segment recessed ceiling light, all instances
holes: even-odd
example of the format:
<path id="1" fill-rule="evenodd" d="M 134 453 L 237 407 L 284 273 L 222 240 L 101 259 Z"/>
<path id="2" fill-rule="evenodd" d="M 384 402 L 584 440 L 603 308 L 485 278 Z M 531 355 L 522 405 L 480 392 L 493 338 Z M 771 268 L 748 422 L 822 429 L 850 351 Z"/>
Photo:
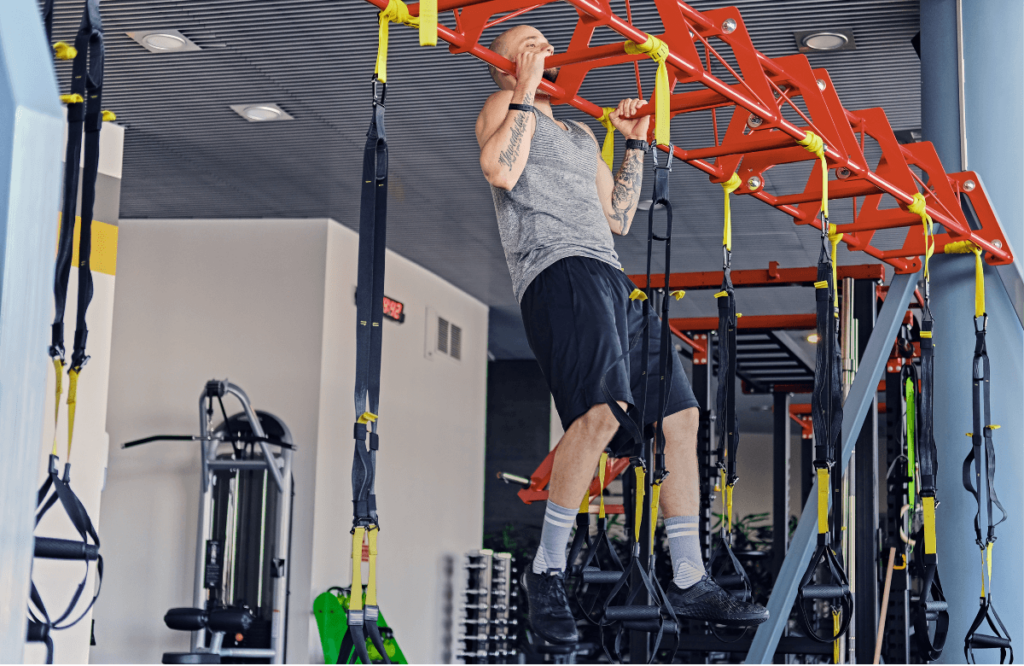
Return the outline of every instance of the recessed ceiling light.
<path id="1" fill-rule="evenodd" d="M 294 118 L 275 103 L 261 103 L 257 104 L 230 105 L 230 108 L 247 120 L 251 122 L 263 122 L 287 120 L 293 120 Z"/>
<path id="2" fill-rule="evenodd" d="M 195 51 L 202 49 L 177 30 L 147 30 L 130 32 L 126 34 L 131 38 L 152 53 L 163 53 Z"/>
<path id="3" fill-rule="evenodd" d="M 819 339 L 819 337 L 817 333 L 813 333 L 805 337 L 808 343 L 814 344 L 818 343 Z"/>
<path id="4" fill-rule="evenodd" d="M 799 51 L 805 53 L 812 52 L 835 51 L 856 50 L 856 45 L 852 31 L 846 30 L 831 30 L 827 31 L 805 31 L 793 33 Z"/>

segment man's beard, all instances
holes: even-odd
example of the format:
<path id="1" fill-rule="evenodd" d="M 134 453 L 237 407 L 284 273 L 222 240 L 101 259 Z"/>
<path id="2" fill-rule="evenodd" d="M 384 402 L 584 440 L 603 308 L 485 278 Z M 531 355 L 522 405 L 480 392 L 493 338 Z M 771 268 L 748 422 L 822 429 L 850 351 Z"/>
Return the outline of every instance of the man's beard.
<path id="1" fill-rule="evenodd" d="M 554 84 L 558 76 L 559 68 L 551 68 L 543 70 L 542 78 Z"/>

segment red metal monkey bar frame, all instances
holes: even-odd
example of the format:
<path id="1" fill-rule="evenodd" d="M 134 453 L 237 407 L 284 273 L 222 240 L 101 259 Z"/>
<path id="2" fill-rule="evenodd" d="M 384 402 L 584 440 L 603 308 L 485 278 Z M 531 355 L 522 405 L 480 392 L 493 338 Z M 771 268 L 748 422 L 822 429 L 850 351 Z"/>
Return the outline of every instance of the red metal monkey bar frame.
<path id="1" fill-rule="evenodd" d="M 711 109 L 715 141 L 713 146 L 673 147 L 673 155 L 708 174 L 712 182 L 724 183 L 735 171 L 744 183 L 735 193 L 753 196 L 792 216 L 796 223 L 821 227 L 817 215 L 822 194 L 820 161 L 794 142 L 811 130 L 824 140 L 828 169 L 836 173 L 828 188 L 829 199 L 854 199 L 854 222 L 837 227 L 849 249 L 862 251 L 894 267 L 899 274 L 919 271 L 926 243 L 920 217 L 905 209 L 919 191 L 925 196 L 928 213 L 945 231 L 935 235 L 935 251 L 940 254 L 948 243 L 969 240 L 983 249 L 988 264 L 1008 264 L 1014 260 L 997 219 L 975 171 L 946 174 L 931 142 L 899 145 L 882 108 L 848 111 L 841 104 L 826 69 L 813 69 L 804 54 L 771 59 L 755 49 L 738 10 L 735 6 L 700 12 L 678 0 L 654 0 L 666 32 L 656 36 L 669 46 L 668 67 L 672 115 Z M 564 0 L 577 10 L 577 21 L 568 49 L 546 59 L 546 66 L 561 68 L 555 83 L 542 81 L 541 88 L 556 104 L 567 103 L 596 118 L 602 115 L 602 107 L 578 95 L 586 75 L 594 69 L 636 62 L 648 56 L 626 54 L 622 43 L 590 47 L 595 30 L 603 26 L 634 42 L 643 44 L 649 35 L 612 11 L 607 0 Z M 506 72 L 514 72 L 513 63 L 478 43 L 485 29 L 555 0 L 437 0 L 442 19 L 449 10 L 454 14 L 454 29 L 439 22 L 438 35 L 453 53 L 468 53 Z M 776 165 L 810 161 L 814 163 L 803 192 L 774 195 L 763 190 L 764 174 Z M 875 230 L 908 226 L 905 242 L 899 249 L 881 249 L 871 244 Z M 864 155 L 866 137 L 875 141 L 883 154 L 873 170 Z M 981 228 L 973 229 L 961 207 L 961 194 L 968 199 Z M 727 70 L 736 83 L 729 83 L 711 73 L 712 59 Z M 723 137 L 719 140 L 718 111 L 733 109 Z M 730 48 L 738 67 L 732 67 L 714 46 Z M 899 208 L 879 208 L 886 193 L 897 200 Z M 782 112 L 787 105 L 802 119 L 802 125 L 787 119 Z M 674 92 L 679 84 L 700 84 L 703 89 Z M 390 0 L 367 0 L 381 10 Z M 408 5 L 411 15 L 419 16 L 419 3 Z M 640 109 L 641 114 L 653 113 L 653 102 Z M 801 97 L 807 114 L 793 100 Z M 922 178 L 911 167 L 924 172 Z"/>

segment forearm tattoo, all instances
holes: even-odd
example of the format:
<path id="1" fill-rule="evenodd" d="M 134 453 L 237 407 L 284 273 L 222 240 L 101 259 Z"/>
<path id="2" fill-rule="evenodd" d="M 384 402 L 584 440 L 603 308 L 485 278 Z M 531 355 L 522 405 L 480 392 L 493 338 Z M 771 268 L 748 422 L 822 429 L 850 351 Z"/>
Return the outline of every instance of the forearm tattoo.
<path id="1" fill-rule="evenodd" d="M 619 222 L 619 234 L 626 234 L 631 220 L 632 214 L 638 202 L 642 183 L 643 153 L 637 150 L 628 150 L 618 172 L 612 195 L 613 218 Z"/>
<path id="2" fill-rule="evenodd" d="M 509 171 L 512 171 L 515 164 L 519 157 L 522 145 L 522 141 L 527 129 L 530 112 L 524 111 L 517 111 L 510 132 L 510 137 L 508 145 L 499 155 L 498 162 L 503 165 L 507 166 Z M 534 93 L 529 93 L 524 96 L 522 104 L 528 105 L 532 105 L 534 98 Z"/>

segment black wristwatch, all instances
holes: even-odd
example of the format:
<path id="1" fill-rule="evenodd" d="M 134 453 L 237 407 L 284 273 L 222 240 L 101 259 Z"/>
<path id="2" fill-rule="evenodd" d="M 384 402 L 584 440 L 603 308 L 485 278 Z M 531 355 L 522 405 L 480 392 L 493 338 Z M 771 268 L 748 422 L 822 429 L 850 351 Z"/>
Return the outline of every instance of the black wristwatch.
<path id="1" fill-rule="evenodd" d="M 520 104 L 510 103 L 508 107 L 509 110 L 530 112 L 534 112 L 535 110 L 534 106 L 527 104 Z"/>
<path id="2" fill-rule="evenodd" d="M 649 151 L 649 145 L 646 141 L 634 139 L 627 139 L 625 145 L 625 150 L 635 149 L 640 150 L 645 153 Z"/>

